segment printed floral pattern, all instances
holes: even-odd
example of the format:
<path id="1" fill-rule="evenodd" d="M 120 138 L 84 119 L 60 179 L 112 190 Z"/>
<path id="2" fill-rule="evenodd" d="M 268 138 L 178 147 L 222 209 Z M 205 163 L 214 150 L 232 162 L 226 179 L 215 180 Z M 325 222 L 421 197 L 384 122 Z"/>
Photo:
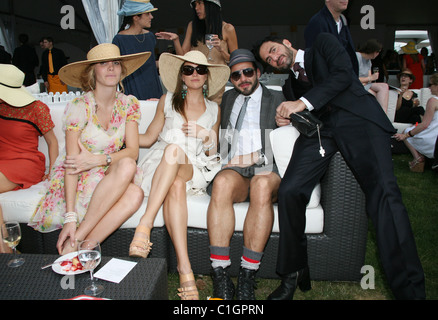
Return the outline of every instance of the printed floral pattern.
<path id="1" fill-rule="evenodd" d="M 127 96 L 121 93 L 117 93 L 116 101 L 108 130 L 102 127 L 95 112 L 95 102 L 93 92 L 88 92 L 83 96 L 75 99 L 66 106 L 63 119 L 63 130 L 81 131 L 81 142 L 88 151 L 95 154 L 110 154 L 119 151 L 125 143 L 126 122 L 131 121 L 140 122 L 141 115 L 138 100 L 133 96 Z M 65 149 L 57 159 L 51 172 L 51 176 L 47 185 L 47 191 L 39 203 L 35 212 L 30 221 L 29 225 L 41 232 L 48 232 L 62 228 L 66 209 L 64 191 L 64 177 L 65 171 L 63 164 L 65 157 Z M 108 166 L 101 166 L 82 173 L 78 175 L 78 183 L 76 199 L 76 210 L 79 223 L 86 214 L 90 199 L 97 185 L 105 175 Z"/>

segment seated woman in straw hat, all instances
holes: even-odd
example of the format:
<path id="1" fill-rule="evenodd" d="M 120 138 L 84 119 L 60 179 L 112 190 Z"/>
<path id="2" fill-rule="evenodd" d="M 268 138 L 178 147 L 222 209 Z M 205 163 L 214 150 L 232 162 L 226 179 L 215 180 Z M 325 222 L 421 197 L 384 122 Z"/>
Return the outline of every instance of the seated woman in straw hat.
<path id="1" fill-rule="evenodd" d="M 65 132 L 65 148 L 53 167 L 48 188 L 31 219 L 29 225 L 42 232 L 49 232 L 62 228 L 57 245 L 60 255 L 75 250 L 75 240 L 93 239 L 101 242 L 137 211 L 143 201 L 143 190 L 133 182 L 137 171 L 136 160 L 138 156 L 138 125 L 140 117 L 139 102 L 134 96 L 128 96 L 116 90 L 122 79 L 140 67 L 150 56 L 150 52 L 121 56 L 118 47 L 112 44 L 101 44 L 88 51 L 87 60 L 73 63 L 63 67 L 59 73 L 62 81 L 74 87 L 82 87 L 86 94 L 68 103 L 64 112 L 63 124 Z"/>
<path id="2" fill-rule="evenodd" d="M 165 223 L 175 248 L 181 287 L 179 295 L 182 299 L 199 299 L 188 255 L 187 242 L 187 223 L 188 215 L 186 194 L 203 192 L 220 167 L 217 152 L 217 143 L 220 120 L 219 106 L 208 99 L 219 91 L 226 83 L 229 77 L 229 68 L 224 65 L 209 64 L 205 55 L 198 51 L 190 51 L 183 56 L 164 53 L 160 56 L 159 65 L 163 82 L 168 91 L 159 101 L 154 119 L 145 133 L 140 135 L 140 147 L 151 147 L 150 151 L 139 163 L 143 170 L 143 178 L 142 187 L 146 196 L 149 196 L 146 210 L 141 219 L 130 247 L 130 255 L 146 258 L 151 247 L 150 235 L 156 215 L 162 204 Z"/>
<path id="3" fill-rule="evenodd" d="M 0 64 L 0 193 L 21 189 L 26 189 L 46 179 L 48 175 L 45 171 L 45 156 L 38 150 L 39 136 L 43 136 L 48 145 L 50 165 L 53 165 L 58 155 L 58 142 L 53 130 L 54 126 L 49 109 L 45 104 L 34 98 L 22 85 L 26 75 L 15 66 L 10 64 Z M 0 226 L 3 222 L 3 214 L 0 206 Z M 0 243 L 0 252 L 8 251 Z"/>

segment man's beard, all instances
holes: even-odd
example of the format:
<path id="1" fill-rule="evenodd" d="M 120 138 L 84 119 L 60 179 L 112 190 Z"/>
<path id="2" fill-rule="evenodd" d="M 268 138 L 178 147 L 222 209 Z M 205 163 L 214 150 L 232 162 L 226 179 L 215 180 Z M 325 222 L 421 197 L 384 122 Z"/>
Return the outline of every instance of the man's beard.
<path id="1" fill-rule="evenodd" d="M 289 48 L 285 46 L 286 51 L 285 52 L 285 61 L 282 67 L 278 66 L 280 67 L 278 69 L 282 71 L 287 71 L 291 69 L 294 60 L 293 51 Z"/>
<path id="2" fill-rule="evenodd" d="M 259 83 L 258 79 L 256 79 L 252 85 L 251 87 L 243 88 L 245 89 L 240 88 L 240 85 L 248 83 L 252 83 L 250 82 L 243 82 L 235 89 L 238 91 L 242 94 L 246 96 L 251 95 L 256 89 Z"/>

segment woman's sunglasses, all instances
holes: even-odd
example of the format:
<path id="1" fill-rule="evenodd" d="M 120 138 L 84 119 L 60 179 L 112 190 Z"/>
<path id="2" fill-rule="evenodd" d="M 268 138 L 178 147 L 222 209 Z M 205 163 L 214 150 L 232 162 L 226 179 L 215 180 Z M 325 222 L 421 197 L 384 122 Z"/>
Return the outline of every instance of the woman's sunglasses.
<path id="1" fill-rule="evenodd" d="M 182 74 L 187 75 L 185 76 L 190 76 L 194 73 L 195 69 L 198 74 L 199 75 L 204 75 L 208 73 L 208 67 L 203 65 L 200 65 L 196 67 L 195 67 L 187 65 L 185 66 L 183 66 L 181 70 Z"/>
<path id="2" fill-rule="evenodd" d="M 241 77 L 242 72 L 244 76 L 249 78 L 252 77 L 253 77 L 255 70 L 252 68 L 248 68 L 244 69 L 237 71 L 231 73 L 230 78 L 234 81 L 238 81 Z"/>

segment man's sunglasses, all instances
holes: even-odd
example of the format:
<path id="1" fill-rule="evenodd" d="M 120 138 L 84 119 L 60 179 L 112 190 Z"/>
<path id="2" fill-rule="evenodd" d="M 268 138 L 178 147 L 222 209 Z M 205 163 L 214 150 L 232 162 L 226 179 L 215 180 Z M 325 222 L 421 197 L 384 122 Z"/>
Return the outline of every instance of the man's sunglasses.
<path id="1" fill-rule="evenodd" d="M 242 72 L 244 76 L 249 78 L 254 76 L 254 74 L 255 70 L 252 68 L 248 68 L 233 72 L 232 71 L 230 78 L 234 81 L 238 81 L 241 77 Z"/>
<path id="2" fill-rule="evenodd" d="M 195 67 L 187 65 L 185 66 L 183 66 L 181 70 L 182 74 L 187 75 L 185 76 L 190 76 L 194 73 L 195 69 L 198 74 L 199 75 L 204 75 L 208 73 L 208 67 L 203 65 L 200 65 L 196 67 Z"/>

